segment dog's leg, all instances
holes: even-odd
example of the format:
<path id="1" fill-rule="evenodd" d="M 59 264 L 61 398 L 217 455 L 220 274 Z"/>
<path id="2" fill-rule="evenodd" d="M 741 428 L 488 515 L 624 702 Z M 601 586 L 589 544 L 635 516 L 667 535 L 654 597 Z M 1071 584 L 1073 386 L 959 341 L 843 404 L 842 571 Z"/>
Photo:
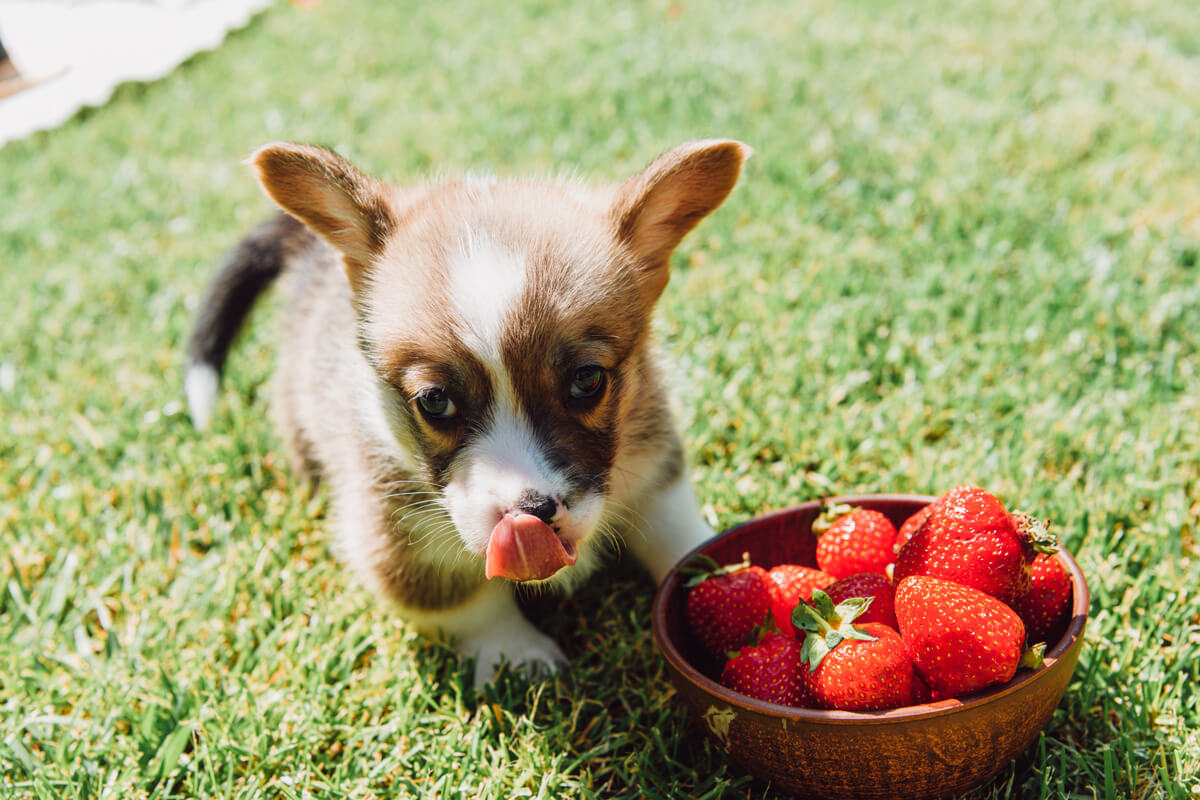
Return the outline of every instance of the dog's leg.
<path id="1" fill-rule="evenodd" d="M 526 620 L 518 607 L 510 587 L 498 581 L 489 581 L 482 586 L 462 605 L 442 611 L 421 613 L 419 623 L 420 627 L 435 628 L 455 638 L 458 650 L 464 655 L 475 658 L 474 683 L 477 689 L 493 680 L 502 661 L 533 674 L 553 672 L 567 664 L 566 658 L 556 643 Z"/>
<path id="2" fill-rule="evenodd" d="M 645 522 L 645 529 L 630 533 L 627 543 L 638 559 L 649 571 L 656 582 L 660 583 L 679 559 L 713 535 L 712 529 L 702 517 L 691 482 L 685 477 L 680 477 L 675 483 L 648 500 L 641 516 Z"/>

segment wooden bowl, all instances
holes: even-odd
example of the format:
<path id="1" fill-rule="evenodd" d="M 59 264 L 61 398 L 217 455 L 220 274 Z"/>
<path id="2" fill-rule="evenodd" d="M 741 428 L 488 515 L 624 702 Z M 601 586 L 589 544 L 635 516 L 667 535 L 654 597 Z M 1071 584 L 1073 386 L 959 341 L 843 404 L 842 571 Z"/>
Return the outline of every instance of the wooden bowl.
<path id="1" fill-rule="evenodd" d="M 689 636 L 683 616 L 687 589 L 679 568 L 701 551 L 723 564 L 737 561 L 748 552 L 752 562 L 767 568 L 782 563 L 815 564 L 815 541 L 810 528 L 825 502 L 834 501 L 882 511 L 896 526 L 935 497 L 910 495 L 866 495 L 810 502 L 757 518 L 721 533 L 682 559 L 658 589 L 653 610 L 653 632 L 679 696 L 705 733 L 749 772 L 782 790 L 815 798 L 888 799 L 938 797 L 962 793 L 986 781 L 1030 745 L 1046 725 L 1066 689 L 1082 645 L 1090 598 L 1086 580 L 1073 558 L 1061 549 L 1058 556 L 1071 575 L 1074 591 L 1071 619 L 1062 638 L 1048 648 L 1042 668 L 1021 671 L 1009 682 L 966 697 L 880 712 L 850 712 L 790 708 L 750 698 L 719 685 L 720 665 Z"/>

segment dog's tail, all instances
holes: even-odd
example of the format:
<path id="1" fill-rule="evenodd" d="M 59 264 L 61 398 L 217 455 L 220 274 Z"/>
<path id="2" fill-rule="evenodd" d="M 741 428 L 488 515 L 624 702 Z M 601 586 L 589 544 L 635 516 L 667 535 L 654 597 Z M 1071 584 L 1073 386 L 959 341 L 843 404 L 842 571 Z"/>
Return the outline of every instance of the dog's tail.
<path id="1" fill-rule="evenodd" d="M 198 312 L 189 340 L 184 388 L 192 420 L 197 429 L 204 430 L 214 410 L 223 367 L 233 342 L 256 300 L 284 270 L 292 254 L 303 248 L 312 235 L 301 223 L 289 216 L 281 214 L 252 231 L 229 254 L 212 279 Z"/>

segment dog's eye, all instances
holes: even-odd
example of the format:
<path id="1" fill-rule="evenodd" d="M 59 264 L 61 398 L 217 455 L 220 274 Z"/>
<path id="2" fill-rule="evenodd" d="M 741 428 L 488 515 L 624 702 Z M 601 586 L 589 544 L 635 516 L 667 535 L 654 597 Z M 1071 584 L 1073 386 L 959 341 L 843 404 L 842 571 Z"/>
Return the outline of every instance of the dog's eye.
<path id="1" fill-rule="evenodd" d="M 446 420 L 455 416 L 459 411 L 445 391 L 439 388 L 433 388 L 427 390 L 417 397 L 417 403 L 423 413 L 430 418 L 438 420 Z"/>
<path id="2" fill-rule="evenodd" d="M 595 397 L 600 393 L 604 386 L 606 373 L 601 367 L 594 365 L 587 365 L 576 370 L 569 391 L 572 398 L 577 400 Z"/>

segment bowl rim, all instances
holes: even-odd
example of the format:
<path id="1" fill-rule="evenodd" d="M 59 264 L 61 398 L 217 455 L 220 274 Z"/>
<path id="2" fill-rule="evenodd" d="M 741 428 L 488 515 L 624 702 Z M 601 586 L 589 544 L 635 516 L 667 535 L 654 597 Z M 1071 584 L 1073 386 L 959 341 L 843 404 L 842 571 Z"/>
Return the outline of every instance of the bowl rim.
<path id="1" fill-rule="evenodd" d="M 875 712 L 866 712 L 797 708 L 755 699 L 734 691 L 709 678 L 688 662 L 666 633 L 666 610 L 669 599 L 680 587 L 683 577 L 680 569 L 698 553 L 719 539 L 747 526 L 760 524 L 765 520 L 815 510 L 829 503 L 900 502 L 927 504 L 937 500 L 936 496 L 913 494 L 858 494 L 827 496 L 757 516 L 727 528 L 694 548 L 679 560 L 659 585 L 652 608 L 652 626 L 655 643 L 671 667 L 692 683 L 726 704 L 752 713 L 798 723 L 845 725 L 895 724 L 966 712 L 1017 691 L 1046 674 L 1078 643 L 1086 625 L 1090 603 L 1090 591 L 1082 571 L 1070 553 L 1060 546 L 1057 556 L 1070 575 L 1074 591 L 1070 622 L 1060 640 L 1045 653 L 1043 665 L 1033 670 L 1024 670 L 1004 684 L 976 692 L 963 699 L 951 699 Z"/>

